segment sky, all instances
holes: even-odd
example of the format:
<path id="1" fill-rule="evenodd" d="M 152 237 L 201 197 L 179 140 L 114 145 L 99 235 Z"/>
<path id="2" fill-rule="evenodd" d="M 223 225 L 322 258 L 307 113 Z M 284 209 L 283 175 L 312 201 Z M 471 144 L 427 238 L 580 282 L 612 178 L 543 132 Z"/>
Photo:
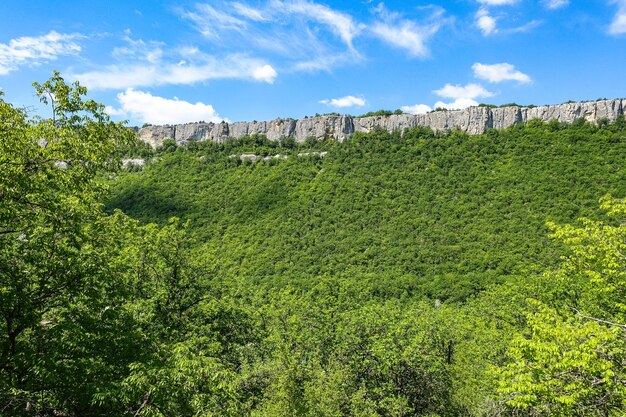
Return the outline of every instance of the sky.
<path id="1" fill-rule="evenodd" d="M 419 114 L 438 108 L 463 108 L 480 103 L 538 105 L 576 101 L 626 97 L 626 0 L 520 0 L 384 1 L 243 0 L 229 1 L 109 0 L 105 1 L 33 0 L 25 1 L 1 0 L 0 5 L 0 86 L 4 100 L 35 114 L 45 115 L 48 110 L 35 96 L 32 81 L 44 82 L 57 69 L 67 81 L 77 81 L 88 88 L 90 97 L 104 104 L 114 120 L 127 120 L 130 125 L 265 120 L 302 117 L 333 112 L 356 115 L 383 109 Z"/>

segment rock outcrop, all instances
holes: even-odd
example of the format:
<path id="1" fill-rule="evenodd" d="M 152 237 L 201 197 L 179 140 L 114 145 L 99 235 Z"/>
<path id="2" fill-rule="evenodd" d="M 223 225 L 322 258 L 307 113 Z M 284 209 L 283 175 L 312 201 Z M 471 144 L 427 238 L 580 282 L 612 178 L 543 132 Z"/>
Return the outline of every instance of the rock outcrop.
<path id="1" fill-rule="evenodd" d="M 261 134 L 272 140 L 278 140 L 285 137 L 292 137 L 298 142 L 304 142 L 307 138 L 324 139 L 329 138 L 340 141 L 347 139 L 355 132 L 370 132 L 376 130 L 401 131 L 418 126 L 424 126 L 437 131 L 459 129 L 470 134 L 480 134 L 491 128 L 499 129 L 536 119 L 544 121 L 556 120 L 571 123 L 581 118 L 593 123 L 605 118 L 613 122 L 626 111 L 626 99 L 600 100 L 592 102 L 574 102 L 551 106 L 523 107 L 514 106 L 498 108 L 480 107 L 471 107 L 463 110 L 447 111 L 437 111 L 419 115 L 405 114 L 384 116 L 354 117 L 347 115 L 326 115 L 300 119 L 277 119 L 265 122 L 207 123 L 194 123 L 158 126 L 147 126 L 139 130 L 139 138 L 155 148 L 161 145 L 165 139 L 174 139 L 179 145 L 194 141 L 209 141 L 222 142 L 230 137 L 238 138 L 255 134 Z"/>

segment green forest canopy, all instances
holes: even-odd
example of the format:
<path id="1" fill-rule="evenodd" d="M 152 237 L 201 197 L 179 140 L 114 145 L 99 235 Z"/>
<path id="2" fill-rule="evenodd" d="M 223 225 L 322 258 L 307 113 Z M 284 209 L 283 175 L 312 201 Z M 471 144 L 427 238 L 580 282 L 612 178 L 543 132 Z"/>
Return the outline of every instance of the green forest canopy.
<path id="1" fill-rule="evenodd" d="M 624 275 L 626 243 L 626 203 L 609 195 L 626 196 L 626 123 L 530 123 L 471 137 L 459 131 L 439 133 L 419 128 L 403 133 L 376 132 L 341 142 L 283 140 L 275 143 L 259 136 L 222 143 L 198 142 L 182 148 L 170 141 L 156 151 L 134 144 L 134 136 L 123 125 L 110 122 L 101 105 L 82 98 L 86 91 L 77 84 L 67 85 L 58 73 L 35 90 L 53 106 L 54 119 L 37 119 L 0 99 L 0 415 L 144 415 L 287 416 L 622 415 L 626 402 Z M 124 155 L 141 155 L 148 161 L 143 169 L 118 169 Z M 238 155 L 284 156 L 251 162 Z"/>

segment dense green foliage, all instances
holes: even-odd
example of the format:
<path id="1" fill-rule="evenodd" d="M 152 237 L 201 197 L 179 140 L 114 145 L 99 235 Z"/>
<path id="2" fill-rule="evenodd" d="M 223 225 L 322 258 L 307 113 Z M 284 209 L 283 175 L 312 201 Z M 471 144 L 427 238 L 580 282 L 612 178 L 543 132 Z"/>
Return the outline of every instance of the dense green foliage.
<path id="1" fill-rule="evenodd" d="M 247 281 L 309 285 L 322 275 L 375 283 L 384 292 L 460 301 L 491 283 L 520 279 L 555 264 L 562 249 L 549 241 L 546 221 L 569 222 L 581 216 L 599 216 L 598 199 L 606 193 L 626 195 L 626 142 L 621 124 L 600 128 L 587 125 L 577 127 L 538 123 L 472 137 L 460 132 L 437 135 L 423 128 L 402 135 L 382 132 L 356 136 L 346 143 L 325 143 L 319 150 L 329 151 L 323 158 L 316 156 L 296 157 L 306 150 L 267 145 L 260 139 L 221 144 L 200 143 L 190 147 L 169 148 L 159 153 L 159 161 L 140 172 L 119 177 L 109 204 L 144 222 L 165 222 L 171 215 L 190 220 L 195 236 L 215 249 L 222 277 L 245 276 Z M 244 163 L 230 155 L 254 154 L 265 155 L 291 155 L 286 159 Z M 304 144 L 310 154 L 313 144 Z"/>
<path id="2" fill-rule="evenodd" d="M 626 279 L 626 202 L 607 195 L 626 195 L 626 127 L 624 122 L 568 125 L 535 122 L 473 137 L 457 132 L 436 134 L 423 128 L 400 134 L 376 132 L 343 143 L 283 140 L 274 143 L 261 136 L 179 147 L 171 140 L 155 152 L 134 141 L 132 131 L 109 121 L 100 105 L 82 99 L 83 87 L 68 85 L 57 75 L 36 89 L 53 107 L 53 120 L 33 119 L 0 99 L 0 415 L 35 416 L 94 416 L 99 415 L 180 416 L 620 416 L 626 408 Z M 117 170 L 123 154 L 148 158 L 144 169 Z"/>

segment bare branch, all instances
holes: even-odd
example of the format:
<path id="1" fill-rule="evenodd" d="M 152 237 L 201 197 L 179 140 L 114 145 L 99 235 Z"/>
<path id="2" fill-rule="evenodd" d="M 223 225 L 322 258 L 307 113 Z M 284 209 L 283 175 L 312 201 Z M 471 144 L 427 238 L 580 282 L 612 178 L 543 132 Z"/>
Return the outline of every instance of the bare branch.
<path id="1" fill-rule="evenodd" d="M 597 318 L 589 316 L 583 315 L 580 311 L 575 308 L 569 306 L 565 306 L 569 309 L 575 312 L 577 316 L 586 319 L 616 327 L 620 328 L 621 330 L 626 331 L 626 325 L 621 324 L 612 322 Z"/>

